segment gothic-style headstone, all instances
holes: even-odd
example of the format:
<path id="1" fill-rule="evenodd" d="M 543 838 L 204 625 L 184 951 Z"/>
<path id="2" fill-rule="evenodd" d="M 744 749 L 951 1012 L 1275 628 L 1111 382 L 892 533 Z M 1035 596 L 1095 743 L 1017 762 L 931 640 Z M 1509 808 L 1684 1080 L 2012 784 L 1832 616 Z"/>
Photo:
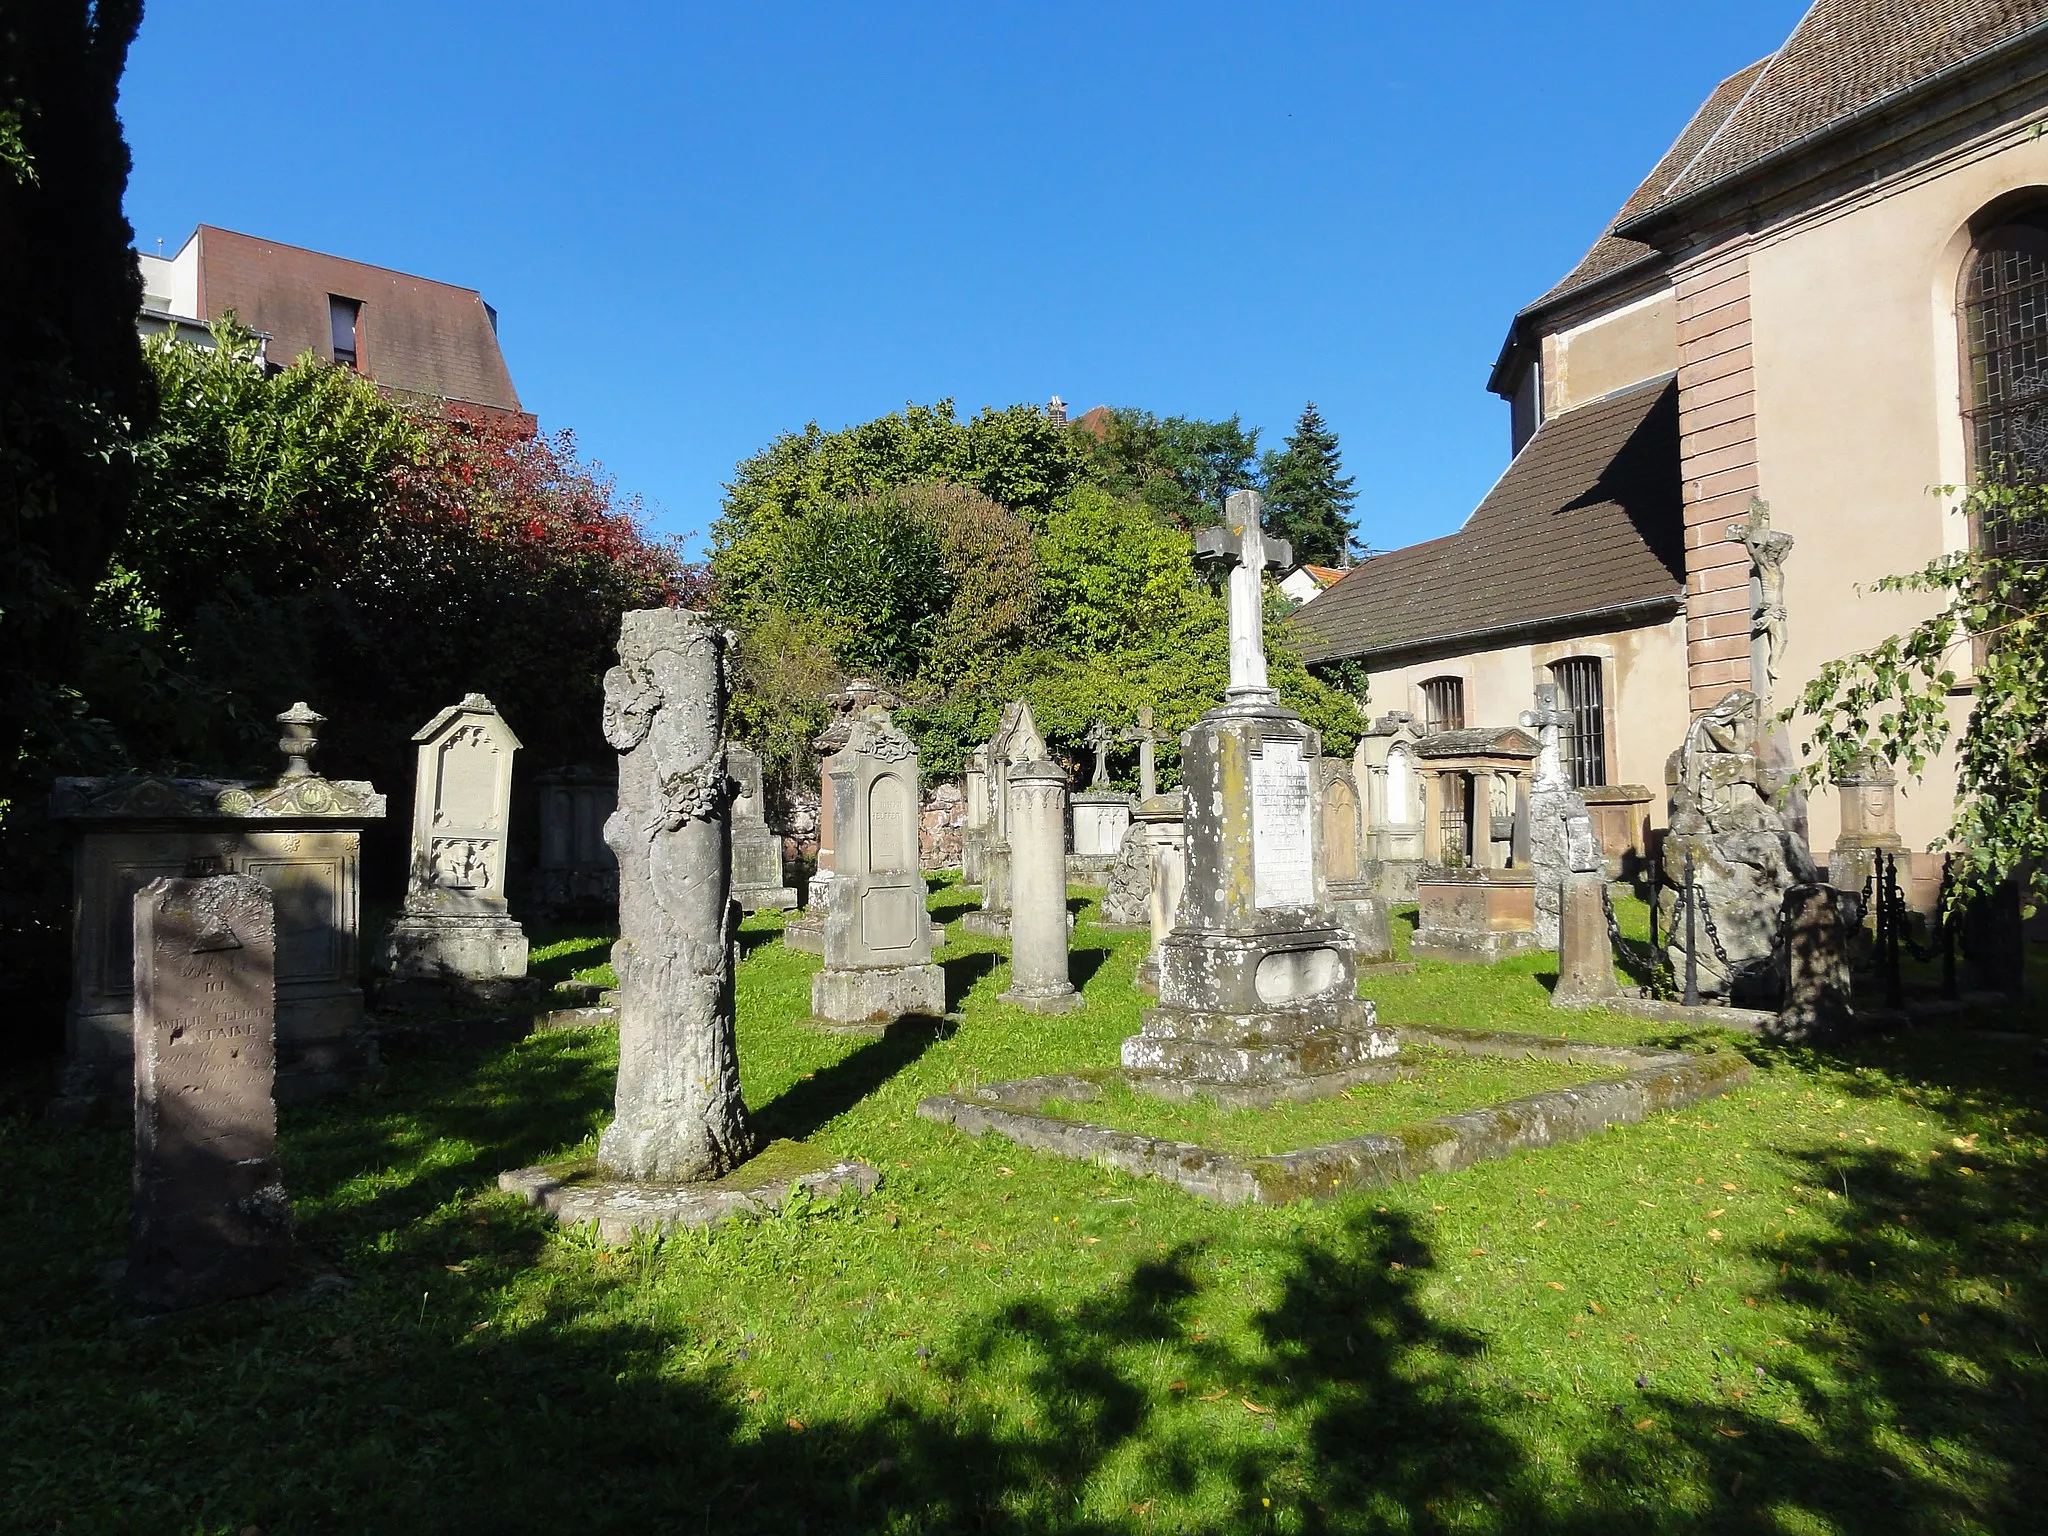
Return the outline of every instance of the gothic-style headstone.
<path id="1" fill-rule="evenodd" d="M 1013 981 L 1000 1000 L 1037 1012 L 1067 1012 L 1081 1001 L 1070 981 L 1064 847 L 1067 773 L 1055 762 L 1042 761 L 1019 765 L 1010 776 L 1011 816 L 1012 904 L 1010 930 Z"/>
<path id="2" fill-rule="evenodd" d="M 738 788 L 732 811 L 732 894 L 744 911 L 787 910 L 796 906 L 796 892 L 783 882 L 782 837 L 766 824 L 764 772 L 760 754 L 751 748 L 735 744 L 727 748 L 729 770 Z"/>
<path id="3" fill-rule="evenodd" d="M 1364 836 L 1361 798 L 1350 762 L 1325 757 L 1319 764 L 1321 829 L 1327 892 L 1332 912 L 1351 935 L 1357 960 L 1368 965 L 1392 961 L 1393 953 L 1388 905 L 1363 855 Z"/>
<path id="4" fill-rule="evenodd" d="M 1844 893 L 1829 885 L 1801 884 L 1785 892 L 1783 912 L 1785 984 L 1776 1033 L 1791 1040 L 1811 1040 L 1835 1037 L 1855 1027 L 1848 947 L 1848 928 L 1843 918 Z"/>
<path id="5" fill-rule="evenodd" d="M 836 871 L 828 897 L 823 932 L 824 968 L 812 978 L 812 1011 L 816 1019 L 830 1026 L 883 1027 L 906 1016 L 940 1017 L 945 1011 L 944 972 L 931 961 L 931 925 L 925 904 L 927 890 L 919 856 L 920 763 L 915 742 L 892 725 L 887 711 L 877 706 L 864 710 L 850 725 L 846 742 L 827 764 L 836 840 Z"/>
<path id="6" fill-rule="evenodd" d="M 1147 1012 L 1140 1034 L 1123 1042 L 1124 1066 L 1188 1083 L 1279 1093 L 1340 1085 L 1352 1071 L 1397 1049 L 1392 1035 L 1376 1028 L 1373 1007 L 1355 996 L 1356 966 L 1351 939 L 1327 907 L 1314 780 L 1321 739 L 1299 716 L 1281 706 L 1267 679 L 1262 626 L 1263 567 L 1287 559 L 1285 543 L 1266 540 L 1261 524 L 1262 499 L 1242 491 L 1227 500 L 1228 527 L 1204 530 L 1197 547 L 1230 561 L 1230 682 L 1224 703 L 1203 716 L 1183 739 L 1188 877 L 1175 927 L 1159 948 L 1160 1007 Z"/>
<path id="7" fill-rule="evenodd" d="M 982 936 L 1001 937 L 1007 935 L 1010 900 L 1008 781 L 1012 771 L 1024 763 L 1047 758 L 1046 745 L 1035 724 L 1028 702 L 1018 699 L 1005 707 L 997 731 L 986 745 L 989 821 L 982 908 L 963 917 L 963 927 Z"/>
<path id="8" fill-rule="evenodd" d="M 756 1142 L 741 1095 L 734 1027 L 732 944 L 738 909 L 729 900 L 729 811 L 733 788 L 726 762 L 724 636 L 706 617 L 686 610 L 665 608 L 623 614 L 617 664 L 604 678 L 604 736 L 619 754 L 618 807 L 604 829 L 620 867 L 620 939 L 614 948 L 620 1042 L 615 1119 L 601 1137 L 597 1161 L 606 1172 L 633 1181 L 668 1183 L 717 1178 L 751 1156 Z"/>
<path id="9" fill-rule="evenodd" d="M 133 899 L 134 1189 L 127 1291 L 139 1305 L 167 1310 L 263 1292 L 284 1281 L 291 1248 L 291 1215 L 276 1156 L 275 922 L 272 893 L 259 881 L 239 874 L 192 879 L 157 879 Z"/>
<path id="10" fill-rule="evenodd" d="M 509 915 L 505 884 L 513 757 L 521 743 L 486 696 L 472 692 L 415 732 L 416 772 L 409 884 L 403 913 L 388 932 L 377 958 L 378 969 L 398 983 L 386 996 L 400 1002 L 409 991 L 488 999 L 527 974 L 528 944 L 520 924 Z"/>

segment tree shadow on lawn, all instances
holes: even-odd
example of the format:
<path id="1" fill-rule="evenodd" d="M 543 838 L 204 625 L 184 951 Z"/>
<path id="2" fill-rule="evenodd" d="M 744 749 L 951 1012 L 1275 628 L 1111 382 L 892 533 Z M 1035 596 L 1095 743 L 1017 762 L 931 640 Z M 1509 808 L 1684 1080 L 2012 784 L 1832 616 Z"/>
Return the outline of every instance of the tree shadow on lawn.
<path id="1" fill-rule="evenodd" d="M 17 1416 L 0 1525 L 295 1530 L 708 1529 L 733 1532 L 1244 1530 L 1570 1533 L 1809 1529 L 1881 1532 L 2028 1529 L 2046 1496 L 2039 1403 L 2048 1400 L 2039 1163 L 2048 1095 L 2017 1053 L 1922 1039 L 1863 1055 L 1860 1078 L 1829 1057 L 1751 1043 L 1760 1060 L 1806 1061 L 1842 1096 L 1904 1092 L 1978 1139 L 1928 1165 L 1848 1144 L 1796 1155 L 1824 1228 L 1757 1247 L 1779 1277 L 1758 1299 L 1788 1307 L 1785 1348 L 1717 1360 L 1712 1402 L 1649 1387 L 1623 1401 L 1538 1404 L 1490 1363 L 1485 1336 L 1435 1318 L 1423 1296 L 1435 1264 L 1427 1228 L 1404 1214 L 1366 1213 L 1282 1241 L 1269 1290 L 1249 1329 L 1205 1330 L 1201 1315 L 1241 1293 L 1240 1249 L 1190 1242 L 1127 1268 L 1102 1289 L 1047 1297 L 1025 1289 L 949 1328 L 935 1318 L 917 1339 L 877 1327 L 847 1375 L 895 1387 L 841 1413 L 749 1413 L 743 1336 L 642 1322 L 649 1264 L 714 1263 L 722 1238 L 579 1260 L 575 1240 L 553 1261 L 539 1219 L 466 1200 L 493 1175 L 586 1136 L 610 1110 L 611 1067 L 604 1052 L 539 1040 L 499 1053 L 408 1041 L 397 1063 L 407 1091 L 291 1113 L 287 1174 L 318 1205 L 307 1235 L 346 1246 L 352 1290 L 211 1308 L 138 1327 L 63 1267 L 109 1217 L 86 1201 L 34 1203 L 37 1170 L 20 1168 L 0 1210 L 52 1246 L 52 1279 L 14 1290 L 0 1312 L 20 1372 L 40 1371 L 36 1409 Z M 761 1109 L 764 1131 L 798 1134 L 909 1063 L 929 1040 L 884 1037 Z M 871 1203 L 778 1219 L 859 1224 L 878 1245 L 896 1240 Z M 1783 1425 L 1755 1389 L 1757 1366 L 1801 1395 L 1800 1423 Z M 346 1188 L 366 1170 L 387 1169 L 391 1187 L 354 1201 Z M 277 1421 L 261 1436 L 213 1431 L 261 1409 Z M 493 1298 L 516 1282 L 530 1299 L 516 1310 Z M 1154 1499 L 1202 1512 L 1147 1517 Z M 64 1397 L 46 1379 L 65 1348 Z M 0 1272 L 28 1281 L 18 1254 Z"/>
<path id="2" fill-rule="evenodd" d="M 849 1110 L 919 1058 L 937 1041 L 952 1033 L 949 1025 L 904 1019 L 844 1057 L 793 1083 L 750 1116 L 756 1130 L 765 1139 L 803 1140 Z"/>

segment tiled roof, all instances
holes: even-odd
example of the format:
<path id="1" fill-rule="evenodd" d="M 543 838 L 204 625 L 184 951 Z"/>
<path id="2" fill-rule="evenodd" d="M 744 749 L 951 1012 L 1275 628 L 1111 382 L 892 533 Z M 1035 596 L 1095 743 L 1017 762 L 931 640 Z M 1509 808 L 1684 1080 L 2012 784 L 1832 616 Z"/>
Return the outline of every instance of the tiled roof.
<path id="1" fill-rule="evenodd" d="M 1711 140 L 1667 186 L 1665 202 L 1747 170 L 1764 157 L 1821 130 L 1884 97 L 1917 84 L 2048 19 L 2048 0 L 1816 0 L 1793 34 Z"/>
<path id="2" fill-rule="evenodd" d="M 1370 558 L 1289 619 L 1307 660 L 1421 649 L 1482 632 L 1518 629 L 1634 604 L 1677 600 L 1684 584 L 1676 382 L 1667 376 L 1618 392 L 1544 423 L 1458 533 Z"/>
<path id="3" fill-rule="evenodd" d="M 1770 62 L 1767 58 L 1720 82 L 1647 178 L 1640 184 L 1605 231 L 1570 274 L 1528 308 L 1539 309 L 1622 268 L 1655 253 L 1655 247 L 1613 234 L 1614 227 L 1654 206 L 1729 117 Z"/>

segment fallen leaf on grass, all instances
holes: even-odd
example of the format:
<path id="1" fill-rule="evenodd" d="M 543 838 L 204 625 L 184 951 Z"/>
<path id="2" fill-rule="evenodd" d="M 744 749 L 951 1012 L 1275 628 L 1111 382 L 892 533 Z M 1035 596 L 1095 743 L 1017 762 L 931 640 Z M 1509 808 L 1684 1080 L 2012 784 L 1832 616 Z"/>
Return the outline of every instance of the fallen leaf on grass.
<path id="1" fill-rule="evenodd" d="M 1708 1219 L 1715 1219 L 1725 1215 L 1725 1207 L 1708 1212 Z"/>
<path id="2" fill-rule="evenodd" d="M 972 1245 L 976 1250 L 985 1253 L 994 1252 L 992 1245 L 980 1242 L 976 1242 Z"/>
<path id="3" fill-rule="evenodd" d="M 1242 1405 L 1249 1411 L 1255 1414 L 1270 1414 L 1274 1411 L 1268 1407 L 1262 1407 L 1253 1403 L 1247 1398 L 1240 1398 Z"/>
<path id="4" fill-rule="evenodd" d="M 1604 1315 L 1604 1308 L 1596 1301 L 1589 1301 L 1588 1305 L 1591 1312 L 1597 1315 Z"/>
<path id="5" fill-rule="evenodd" d="M 1754 1309 L 1760 1305 L 1754 1298 L 1744 1297 L 1744 1306 Z"/>
<path id="6" fill-rule="evenodd" d="M 1780 1425 L 1788 1426 L 1796 1424 L 1797 1420 L 1792 1416 L 1778 1418 L 1776 1422 Z"/>
<path id="7" fill-rule="evenodd" d="M 1725 1191 L 1734 1192 L 1740 1189 L 1738 1185 L 1731 1183 L 1722 1183 L 1721 1188 Z"/>
<path id="8" fill-rule="evenodd" d="M 794 1432 L 801 1433 L 805 1428 L 804 1422 L 799 1419 L 793 1417 L 785 1420 L 786 1427 Z"/>
<path id="9" fill-rule="evenodd" d="M 1099 1238 L 1091 1236 L 1082 1238 L 1085 1245 L 1095 1245 L 1103 1241 Z"/>
<path id="10" fill-rule="evenodd" d="M 1654 1209 L 1658 1208 L 1656 1204 L 1645 1200 L 1638 1200 L 1639 1206 Z"/>
<path id="11" fill-rule="evenodd" d="M 1201 1395 L 1197 1400 L 1205 1402 L 1212 1402 L 1220 1400 L 1228 1395 L 1227 1389 L 1218 1389 L 1213 1393 Z"/>
<path id="12" fill-rule="evenodd" d="M 1707 1234 L 1710 1240 L 1717 1242 L 1722 1240 L 1723 1235 L 1718 1229 L 1710 1229 Z"/>
<path id="13" fill-rule="evenodd" d="M 1646 1431 L 1653 1427 L 1655 1423 L 1654 1418 L 1646 1418 L 1635 1423 L 1633 1427 L 1637 1432 Z"/>
<path id="14" fill-rule="evenodd" d="M 1486 1256 L 1486 1250 L 1476 1247 L 1470 1250 L 1470 1256 Z"/>
<path id="15" fill-rule="evenodd" d="M 999 1166 L 996 1170 L 998 1176 L 1006 1178 L 1014 1176 L 1014 1170 L 1004 1166 Z"/>
<path id="16" fill-rule="evenodd" d="M 1553 1281 L 1545 1283 L 1548 1288 L 1559 1291 L 1563 1291 L 1567 1288 L 1561 1283 Z"/>
<path id="17" fill-rule="evenodd" d="M 448 1272 L 455 1274 L 467 1274 L 469 1267 L 468 1260 L 457 1264 L 444 1265 L 444 1269 Z"/>
<path id="18" fill-rule="evenodd" d="M 750 1403 L 759 1403 L 764 1396 L 763 1389 L 750 1389 L 744 1394 L 746 1400 Z"/>
<path id="19" fill-rule="evenodd" d="M 1169 1385 L 1168 1390 L 1177 1392 L 1186 1390 L 1187 1384 L 1183 1381 L 1175 1381 Z"/>
<path id="20" fill-rule="evenodd" d="M 1540 1230 L 1547 1226 L 1547 1217 L 1535 1223 L 1531 1230 Z"/>
<path id="21" fill-rule="evenodd" d="M 1542 1392 L 1530 1390 L 1525 1390 L 1524 1395 L 1527 1399 L 1542 1401 L 1547 1401 L 1551 1400 L 1550 1394 Z"/>
<path id="22" fill-rule="evenodd" d="M 1745 1437 L 1747 1432 L 1726 1427 L 1721 1427 L 1716 1431 L 1722 1437 L 1733 1439 Z"/>

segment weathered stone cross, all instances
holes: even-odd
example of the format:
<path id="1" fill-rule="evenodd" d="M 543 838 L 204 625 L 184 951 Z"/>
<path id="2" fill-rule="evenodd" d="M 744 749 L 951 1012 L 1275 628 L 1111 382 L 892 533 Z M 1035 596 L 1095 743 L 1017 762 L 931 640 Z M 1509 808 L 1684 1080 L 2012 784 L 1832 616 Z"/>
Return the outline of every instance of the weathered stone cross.
<path id="1" fill-rule="evenodd" d="M 1157 793 L 1156 770 L 1156 746 L 1161 736 L 1154 728 L 1155 713 L 1151 706 L 1143 706 L 1138 711 L 1136 727 L 1123 730 L 1120 740 L 1138 745 L 1140 790 L 1141 799 L 1152 799 Z"/>
<path id="2" fill-rule="evenodd" d="M 1084 739 L 1085 744 L 1093 750 L 1095 759 L 1090 789 L 1106 788 L 1108 779 L 1107 766 L 1107 756 L 1109 748 L 1114 738 L 1106 722 L 1099 720 L 1093 722 Z"/>
<path id="3" fill-rule="evenodd" d="M 1231 559 L 1229 578 L 1230 670 L 1226 698 L 1274 699 L 1278 695 L 1268 684 L 1263 638 L 1263 572 L 1265 567 L 1292 564 L 1292 549 L 1288 541 L 1267 538 L 1262 527 L 1263 498 L 1255 491 L 1236 491 L 1226 499 L 1226 525 L 1200 530 L 1196 540 L 1197 554 Z"/>
<path id="4" fill-rule="evenodd" d="M 1559 705 L 1559 688 L 1555 683 L 1538 685 L 1535 691 L 1537 708 L 1521 713 L 1520 722 L 1524 727 L 1537 729 L 1539 748 L 1535 778 L 1539 782 L 1565 781 L 1561 752 L 1560 730 L 1572 722 L 1572 712 Z"/>

